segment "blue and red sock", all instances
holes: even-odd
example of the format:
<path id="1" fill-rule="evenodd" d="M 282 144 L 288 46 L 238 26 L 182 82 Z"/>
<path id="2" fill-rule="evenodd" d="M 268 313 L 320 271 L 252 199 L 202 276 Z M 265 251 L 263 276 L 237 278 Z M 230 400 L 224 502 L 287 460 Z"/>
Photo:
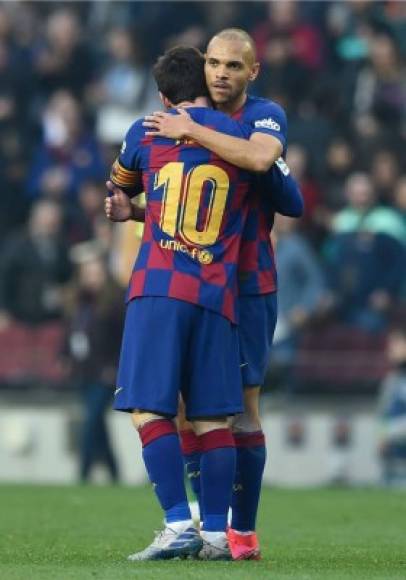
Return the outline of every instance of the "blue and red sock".
<path id="1" fill-rule="evenodd" d="M 191 519 L 184 481 L 184 466 L 178 433 L 173 422 L 167 419 L 157 419 L 144 424 L 139 430 L 143 448 L 143 459 L 151 482 L 160 504 L 165 513 L 166 524 Z"/>
<path id="2" fill-rule="evenodd" d="M 201 498 L 200 469 L 201 453 L 201 446 L 199 438 L 194 432 L 195 431 L 189 429 L 187 430 L 181 430 L 179 433 L 184 461 L 186 472 L 193 492 L 199 504 L 200 518 L 202 521 L 203 517 Z"/>
<path id="3" fill-rule="evenodd" d="M 232 518 L 231 527 L 237 531 L 246 532 L 255 530 L 263 475 L 266 459 L 265 437 L 262 431 L 247 433 L 234 433 L 237 454 L 236 469 L 236 473 L 231 504 L 232 508 Z"/>
<path id="4" fill-rule="evenodd" d="M 227 517 L 232 495 L 232 488 L 235 476 L 236 454 L 234 439 L 229 428 L 220 428 L 199 436 L 201 447 L 200 476 L 201 500 L 203 515 L 203 523 L 202 530 L 209 532 L 221 532 L 226 530 L 227 524 Z"/>

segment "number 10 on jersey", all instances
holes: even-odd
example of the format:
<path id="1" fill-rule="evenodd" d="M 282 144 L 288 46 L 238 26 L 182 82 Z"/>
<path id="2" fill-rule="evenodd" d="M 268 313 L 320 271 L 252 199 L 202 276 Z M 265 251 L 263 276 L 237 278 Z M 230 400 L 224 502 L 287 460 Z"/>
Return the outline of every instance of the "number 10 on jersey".
<path id="1" fill-rule="evenodd" d="M 173 238 L 177 232 L 188 243 L 203 246 L 209 246 L 214 244 L 218 238 L 226 205 L 229 188 L 229 177 L 223 168 L 207 164 L 194 167 L 184 176 L 184 162 L 170 162 L 161 168 L 155 177 L 154 189 L 164 186 L 160 220 L 160 228 Z M 206 183 L 209 188 L 209 197 L 205 220 L 201 229 L 197 229 L 199 212 L 203 190 Z"/>

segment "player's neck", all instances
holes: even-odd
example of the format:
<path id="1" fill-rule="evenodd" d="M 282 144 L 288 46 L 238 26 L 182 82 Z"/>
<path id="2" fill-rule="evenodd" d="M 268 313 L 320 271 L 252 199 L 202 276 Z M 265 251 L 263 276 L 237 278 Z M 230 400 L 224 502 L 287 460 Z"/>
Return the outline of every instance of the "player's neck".
<path id="1" fill-rule="evenodd" d="M 177 104 L 178 105 L 172 105 L 176 108 L 200 107 L 209 107 L 209 100 L 205 97 L 198 97 L 193 101 L 183 101 Z"/>
<path id="2" fill-rule="evenodd" d="M 232 115 L 242 108 L 245 103 L 247 99 L 247 93 L 243 92 L 245 93 L 242 94 L 234 100 L 229 102 L 216 104 L 216 109 L 220 111 L 229 115 Z"/>

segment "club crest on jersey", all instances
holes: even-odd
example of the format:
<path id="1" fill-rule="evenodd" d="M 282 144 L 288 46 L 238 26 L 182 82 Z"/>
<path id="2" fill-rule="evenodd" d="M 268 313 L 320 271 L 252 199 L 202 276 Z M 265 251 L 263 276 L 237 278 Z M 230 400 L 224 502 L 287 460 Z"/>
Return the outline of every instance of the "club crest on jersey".
<path id="1" fill-rule="evenodd" d="M 280 131 L 280 124 L 275 121 L 270 117 L 261 120 L 255 121 L 254 125 L 256 129 L 257 128 L 272 129 L 270 130 Z"/>

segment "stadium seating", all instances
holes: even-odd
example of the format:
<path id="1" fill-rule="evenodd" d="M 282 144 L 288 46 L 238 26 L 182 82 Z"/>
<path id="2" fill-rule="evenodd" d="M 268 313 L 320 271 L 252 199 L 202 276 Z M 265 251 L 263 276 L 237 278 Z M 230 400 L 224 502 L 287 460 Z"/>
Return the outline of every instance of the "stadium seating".
<path id="1" fill-rule="evenodd" d="M 63 327 L 61 323 L 55 322 L 43 324 L 37 327 L 31 327 L 14 322 L 0 332 L 0 383 L 21 386 L 32 384 L 58 385 L 62 383 L 64 375 L 60 357 L 63 340 Z"/>

